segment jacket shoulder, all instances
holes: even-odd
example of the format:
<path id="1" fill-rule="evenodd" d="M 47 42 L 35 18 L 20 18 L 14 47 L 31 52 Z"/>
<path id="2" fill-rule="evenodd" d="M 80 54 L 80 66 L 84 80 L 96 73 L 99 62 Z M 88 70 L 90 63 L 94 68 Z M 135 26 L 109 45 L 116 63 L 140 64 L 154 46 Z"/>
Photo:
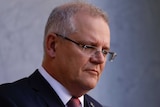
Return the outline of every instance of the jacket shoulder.
<path id="1" fill-rule="evenodd" d="M 24 96 L 24 89 L 26 88 L 27 80 L 26 78 L 23 79 L 19 80 L 15 82 L 9 83 L 7 83 L 0 85 L 0 107 L 15 107 L 17 106 L 16 102 L 18 102 L 18 99 L 22 99 L 21 100 L 25 98 L 20 96 Z M 22 85 L 23 84 L 25 85 Z"/>
<path id="2" fill-rule="evenodd" d="M 23 107 L 41 107 L 41 105 L 46 105 L 46 103 L 44 102 L 42 97 L 38 94 L 36 88 L 35 90 L 33 86 L 37 84 L 38 80 L 36 81 L 35 82 L 35 78 L 41 78 L 40 73 L 39 75 L 37 71 L 35 72 L 31 75 L 29 77 L 23 78 L 14 82 L 10 83 L 7 83 L 0 85 L 0 107 L 20 107 L 18 106 Z M 29 102 L 31 103 L 28 103 Z"/>
<path id="3" fill-rule="evenodd" d="M 21 87 L 21 86 L 24 87 L 25 87 L 26 84 L 27 86 L 28 81 L 27 80 L 29 79 L 25 78 L 22 78 L 24 79 L 21 79 L 17 81 L 10 83 L 5 83 L 0 85 L 0 93 L 4 92 L 15 91 Z M 22 84 L 23 84 L 23 85 L 22 86 Z"/>

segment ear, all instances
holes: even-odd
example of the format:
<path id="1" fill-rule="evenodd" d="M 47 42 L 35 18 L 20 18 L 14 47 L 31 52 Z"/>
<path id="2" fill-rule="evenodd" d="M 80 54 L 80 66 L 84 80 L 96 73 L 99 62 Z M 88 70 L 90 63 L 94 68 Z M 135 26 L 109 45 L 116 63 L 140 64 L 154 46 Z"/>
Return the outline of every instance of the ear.
<path id="1" fill-rule="evenodd" d="M 55 34 L 48 34 L 47 38 L 46 36 L 46 41 L 45 45 L 46 51 L 49 56 L 53 58 L 54 56 L 55 58 L 56 52 L 56 47 L 55 49 L 56 45 L 56 41 L 57 37 Z"/>

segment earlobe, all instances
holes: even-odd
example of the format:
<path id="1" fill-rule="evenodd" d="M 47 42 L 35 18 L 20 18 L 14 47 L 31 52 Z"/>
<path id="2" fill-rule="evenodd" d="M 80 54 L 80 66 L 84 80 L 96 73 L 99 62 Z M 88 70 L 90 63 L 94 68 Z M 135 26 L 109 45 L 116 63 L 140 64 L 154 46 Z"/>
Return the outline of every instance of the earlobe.
<path id="1" fill-rule="evenodd" d="M 49 34 L 46 39 L 46 44 L 45 48 L 46 46 L 46 50 L 47 54 L 51 57 L 54 58 L 56 54 L 55 43 L 56 45 L 56 36 L 53 34 Z"/>

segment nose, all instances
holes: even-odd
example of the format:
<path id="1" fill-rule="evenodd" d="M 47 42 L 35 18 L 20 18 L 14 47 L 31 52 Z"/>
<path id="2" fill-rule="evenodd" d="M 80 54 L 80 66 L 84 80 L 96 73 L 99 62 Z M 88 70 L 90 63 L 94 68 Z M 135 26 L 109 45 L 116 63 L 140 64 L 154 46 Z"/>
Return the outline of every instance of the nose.
<path id="1" fill-rule="evenodd" d="M 100 64 L 105 63 L 106 59 L 101 51 L 96 51 L 98 52 L 94 52 L 96 53 L 92 55 L 90 59 L 91 62 L 95 64 Z"/>

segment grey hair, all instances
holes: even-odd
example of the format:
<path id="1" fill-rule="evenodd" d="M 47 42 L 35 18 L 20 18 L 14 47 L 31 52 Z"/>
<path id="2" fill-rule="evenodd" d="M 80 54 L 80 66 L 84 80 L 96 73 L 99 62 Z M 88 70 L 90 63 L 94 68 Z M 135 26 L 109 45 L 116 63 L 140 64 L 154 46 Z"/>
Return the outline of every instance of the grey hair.
<path id="1" fill-rule="evenodd" d="M 51 32 L 57 33 L 62 35 L 64 36 L 68 36 L 70 34 L 75 32 L 76 30 L 76 26 L 74 25 L 73 16 L 78 13 L 80 12 L 84 12 L 91 16 L 96 17 L 102 17 L 106 22 L 107 23 L 108 23 L 108 19 L 107 16 L 104 11 L 103 11 L 97 7 L 91 4 L 85 2 L 79 1 L 75 2 L 70 2 L 55 8 L 51 13 L 46 24 L 45 30 L 45 34 L 43 35 L 47 36 L 48 33 Z"/>

